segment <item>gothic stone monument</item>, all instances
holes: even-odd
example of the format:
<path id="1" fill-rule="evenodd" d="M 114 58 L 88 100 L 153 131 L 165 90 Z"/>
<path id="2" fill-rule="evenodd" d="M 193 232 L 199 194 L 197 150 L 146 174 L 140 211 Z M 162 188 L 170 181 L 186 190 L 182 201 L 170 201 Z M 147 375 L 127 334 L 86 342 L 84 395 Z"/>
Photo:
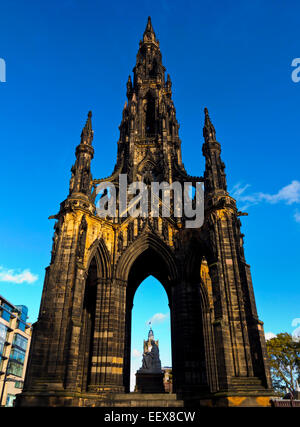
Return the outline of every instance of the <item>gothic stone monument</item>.
<path id="1" fill-rule="evenodd" d="M 154 339 L 154 335 L 151 327 L 148 334 L 148 339 L 144 341 L 144 348 L 142 366 L 136 373 L 136 391 L 142 393 L 164 393 L 164 387 L 163 380 L 164 374 L 161 368 L 161 363 L 159 355 L 158 339 L 156 342 Z"/>
<path id="2" fill-rule="evenodd" d="M 61 204 L 59 212 L 52 217 L 55 221 L 51 261 L 46 272 L 38 321 L 35 323 L 26 378 L 23 391 L 16 403 L 21 406 L 59 406 L 68 405 L 79 406 L 131 404 L 132 397 L 129 393 L 130 371 L 131 315 L 134 294 L 138 286 L 147 276 L 152 275 L 162 283 L 168 295 L 171 315 L 171 331 L 174 398 L 183 404 L 191 402 L 200 405 L 268 405 L 272 393 L 263 326 L 257 314 L 249 266 L 244 255 L 240 216 L 235 200 L 228 194 L 220 144 L 216 139 L 215 129 L 205 108 L 203 155 L 205 159 L 205 170 L 202 177 L 189 176 L 182 163 L 178 123 L 172 97 L 172 86 L 170 75 L 166 78 L 159 44 L 149 18 L 138 52 L 132 80 L 127 78 L 127 101 L 123 109 L 116 165 L 111 177 L 93 180 L 91 172 L 91 161 L 94 155 L 91 112 L 81 134 L 81 141 L 76 150 L 76 160 L 71 172 L 69 195 Z M 100 218 L 95 207 L 96 185 L 107 180 L 118 186 L 119 174 L 127 174 L 128 182 L 140 181 L 204 183 L 204 224 L 198 228 L 186 228 L 186 217 L 138 217 Z M 160 407 L 166 402 L 161 398 Z"/>

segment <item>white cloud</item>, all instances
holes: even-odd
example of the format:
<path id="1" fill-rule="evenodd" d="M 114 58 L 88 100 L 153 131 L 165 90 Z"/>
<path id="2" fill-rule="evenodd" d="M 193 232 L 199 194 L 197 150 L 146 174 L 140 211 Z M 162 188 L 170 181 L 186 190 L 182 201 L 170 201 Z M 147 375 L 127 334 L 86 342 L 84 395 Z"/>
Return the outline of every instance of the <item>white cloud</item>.
<path id="1" fill-rule="evenodd" d="M 231 193 L 232 197 L 236 198 L 236 199 L 244 193 L 246 189 L 250 187 L 250 184 L 247 184 L 243 186 L 242 185 L 241 183 L 237 183 L 232 189 L 230 193 Z"/>
<path id="2" fill-rule="evenodd" d="M 163 322 L 168 318 L 168 314 L 158 313 L 156 313 L 145 323 L 148 324 L 151 322 L 151 325 L 158 324 Z"/>
<path id="3" fill-rule="evenodd" d="M 245 190 L 250 186 L 249 184 L 243 185 L 241 183 L 237 183 L 233 188 L 231 194 L 239 203 L 243 203 L 241 209 L 244 210 L 251 206 L 255 205 L 261 202 L 266 202 L 271 204 L 275 204 L 281 202 L 290 205 L 294 203 L 300 203 L 300 181 L 294 180 L 289 184 L 282 188 L 275 194 L 270 194 L 261 192 L 249 194 L 245 194 Z M 300 222 L 300 214 L 296 213 L 294 217 L 297 222 Z"/>
<path id="4" fill-rule="evenodd" d="M 276 337 L 276 335 L 274 333 L 270 332 L 266 332 L 265 335 L 266 342 L 267 341 L 271 339 Z"/>
<path id="5" fill-rule="evenodd" d="M 298 326 L 292 333 L 293 340 L 296 342 L 300 342 L 300 326 L 297 325 L 300 325 L 300 318 L 296 318 L 292 320 L 291 326 L 295 327 Z"/>
<path id="6" fill-rule="evenodd" d="M 134 358 L 138 358 L 141 357 L 142 353 L 138 350 L 137 349 L 133 349 L 132 354 L 132 355 Z"/>
<path id="7" fill-rule="evenodd" d="M 292 335 L 293 341 L 298 342 L 300 342 L 300 327 L 296 328 L 292 333 Z"/>
<path id="8" fill-rule="evenodd" d="M 300 325 L 300 318 L 297 318 L 293 319 L 293 320 L 291 324 L 291 326 L 296 327 L 299 323 Z"/>
<path id="9" fill-rule="evenodd" d="M 282 201 L 289 205 L 293 203 L 299 203 L 300 201 L 300 182 L 296 180 L 294 180 L 288 185 L 279 190 L 277 194 L 273 195 L 263 193 L 259 193 L 261 198 L 266 200 L 268 202 L 273 203 L 277 203 L 281 201 Z"/>
<path id="10" fill-rule="evenodd" d="M 296 222 L 300 223 L 300 212 L 298 211 L 297 210 L 294 214 L 294 218 Z"/>
<path id="11" fill-rule="evenodd" d="M 38 278 L 38 276 L 31 273 L 29 269 L 26 269 L 20 272 L 18 272 L 13 269 L 8 269 L 1 266 L 0 267 L 0 282 L 7 282 L 20 284 L 23 283 L 34 283 Z"/>

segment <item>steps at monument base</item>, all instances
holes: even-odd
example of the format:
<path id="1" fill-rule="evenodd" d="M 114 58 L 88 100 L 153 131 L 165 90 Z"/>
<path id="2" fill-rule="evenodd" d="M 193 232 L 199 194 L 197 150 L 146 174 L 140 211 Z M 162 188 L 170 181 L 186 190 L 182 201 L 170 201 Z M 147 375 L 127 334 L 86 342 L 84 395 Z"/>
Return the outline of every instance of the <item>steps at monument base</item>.
<path id="1" fill-rule="evenodd" d="M 239 390 L 251 391 L 260 390 L 264 389 L 261 379 L 260 379 L 256 377 L 234 377 L 236 378 L 232 378 L 230 384 L 231 388 L 233 388 Z"/>
<path id="2" fill-rule="evenodd" d="M 184 405 L 183 400 L 178 400 L 176 394 L 172 393 L 133 393 L 121 394 L 115 394 L 113 399 L 111 401 L 112 406 L 121 406 L 144 407 L 183 407 Z"/>

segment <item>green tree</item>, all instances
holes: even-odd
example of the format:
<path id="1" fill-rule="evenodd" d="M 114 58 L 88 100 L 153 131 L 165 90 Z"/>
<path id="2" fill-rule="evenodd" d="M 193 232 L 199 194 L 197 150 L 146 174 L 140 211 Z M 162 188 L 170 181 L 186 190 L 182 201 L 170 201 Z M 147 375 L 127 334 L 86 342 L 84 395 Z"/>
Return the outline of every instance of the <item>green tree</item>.
<path id="1" fill-rule="evenodd" d="M 295 392 L 297 384 L 296 382 L 300 380 L 300 341 L 293 339 L 292 335 L 287 333 L 280 333 L 275 337 L 267 341 L 267 350 L 268 354 L 272 380 L 274 389 L 278 394 L 283 395 L 285 394 L 287 389 L 291 392 Z"/>

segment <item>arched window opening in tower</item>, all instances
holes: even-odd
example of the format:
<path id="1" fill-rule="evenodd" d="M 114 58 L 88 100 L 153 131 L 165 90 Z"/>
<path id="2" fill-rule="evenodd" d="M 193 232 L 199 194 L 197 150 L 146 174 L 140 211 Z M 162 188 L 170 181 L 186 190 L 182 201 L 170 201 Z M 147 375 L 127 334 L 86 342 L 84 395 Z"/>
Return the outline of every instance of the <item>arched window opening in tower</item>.
<path id="1" fill-rule="evenodd" d="M 145 124 L 146 136 L 151 136 L 155 134 L 155 107 L 155 98 L 149 93 L 147 94 L 146 113 L 146 122 Z"/>

